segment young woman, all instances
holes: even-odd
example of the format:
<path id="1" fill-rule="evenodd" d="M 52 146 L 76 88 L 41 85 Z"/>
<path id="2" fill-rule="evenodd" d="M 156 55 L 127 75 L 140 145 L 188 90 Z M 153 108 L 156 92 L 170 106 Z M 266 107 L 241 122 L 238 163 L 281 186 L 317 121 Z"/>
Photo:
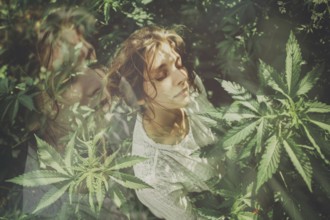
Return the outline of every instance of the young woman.
<path id="1" fill-rule="evenodd" d="M 100 66 L 91 66 L 90 64 L 96 61 L 96 56 L 94 48 L 86 39 L 92 30 L 96 21 L 95 18 L 86 11 L 80 8 L 58 8 L 52 10 L 42 21 L 39 28 L 38 33 L 37 51 L 40 59 L 41 66 L 46 72 L 46 77 L 44 85 L 40 94 L 36 99 L 37 106 L 45 123 L 39 125 L 40 135 L 48 142 L 54 146 L 61 152 L 63 151 L 63 145 L 60 140 L 71 131 L 75 131 L 74 124 L 74 115 L 72 109 L 75 104 L 81 106 L 87 106 L 94 110 L 102 108 L 106 111 L 110 104 L 110 96 L 106 87 L 105 68 Z"/>
<path id="2" fill-rule="evenodd" d="M 94 48 L 86 39 L 93 27 L 96 19 L 86 11 L 80 8 L 57 8 L 50 11 L 41 22 L 38 32 L 37 50 L 40 60 L 41 69 L 45 69 L 41 73 L 44 80 L 40 92 L 36 97 L 36 105 L 40 113 L 35 123 L 31 126 L 33 130 L 36 130 L 37 135 L 53 146 L 60 153 L 64 153 L 65 147 L 67 143 L 68 134 L 73 133 L 77 128 L 75 118 L 81 119 L 85 118 L 79 112 L 79 106 L 84 106 L 89 108 L 96 118 L 97 114 L 104 119 L 105 112 L 108 108 L 110 104 L 110 96 L 107 89 L 107 81 L 105 68 L 88 65 L 96 61 L 96 57 Z M 29 214 L 33 212 L 40 200 L 53 186 L 41 186 L 36 189 L 26 188 L 23 189 L 23 203 L 22 211 Z M 36 215 L 42 219 L 53 219 L 63 210 L 69 210 L 68 202 L 67 198 L 63 197 L 55 203 L 38 213 Z M 25 172 L 39 169 L 39 164 L 36 149 L 36 143 L 31 143 L 28 152 L 26 163 Z M 97 124 L 97 128 L 102 125 Z"/>
<path id="3" fill-rule="evenodd" d="M 197 192 L 209 189 L 205 181 L 215 176 L 217 172 L 206 159 L 200 158 L 197 152 L 202 147 L 215 139 L 210 130 L 200 123 L 198 128 L 193 114 L 199 109 L 209 105 L 206 101 L 200 105 L 198 99 L 203 88 L 195 83 L 199 78 L 195 79 L 185 66 L 184 41 L 175 31 L 154 26 L 143 28 L 135 32 L 122 44 L 113 60 L 110 70 L 110 75 L 117 85 L 126 84 L 125 90 L 113 87 L 113 94 L 121 94 L 131 105 L 139 108 L 133 133 L 132 154 L 146 157 L 147 160 L 134 166 L 134 174 L 152 186 L 152 188 L 136 191 L 139 200 L 151 210 L 156 217 L 173 220 L 189 220 L 202 218 L 194 210 L 186 195 L 190 192 Z"/>

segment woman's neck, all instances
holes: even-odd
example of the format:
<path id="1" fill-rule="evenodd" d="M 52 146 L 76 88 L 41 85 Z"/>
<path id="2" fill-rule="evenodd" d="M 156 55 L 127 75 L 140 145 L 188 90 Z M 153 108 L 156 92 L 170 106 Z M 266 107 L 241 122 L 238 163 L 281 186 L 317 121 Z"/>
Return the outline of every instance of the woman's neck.
<path id="1" fill-rule="evenodd" d="M 147 135 L 157 143 L 173 145 L 178 143 L 185 137 L 188 132 L 188 122 L 186 119 L 186 115 L 184 109 L 177 109 L 173 110 L 167 109 L 154 109 L 153 111 L 149 110 L 146 111 L 143 117 L 143 125 Z"/>

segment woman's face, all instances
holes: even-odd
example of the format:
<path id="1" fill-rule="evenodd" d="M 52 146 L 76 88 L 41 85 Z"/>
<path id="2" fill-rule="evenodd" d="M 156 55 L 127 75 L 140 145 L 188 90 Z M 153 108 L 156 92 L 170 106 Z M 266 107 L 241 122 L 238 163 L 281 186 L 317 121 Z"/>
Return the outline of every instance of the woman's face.
<path id="1" fill-rule="evenodd" d="M 104 105 L 110 103 L 110 95 L 106 87 L 105 82 L 106 82 L 105 77 L 105 73 L 100 69 L 94 69 L 86 68 L 74 78 L 74 80 L 65 90 L 62 95 L 63 100 L 67 105 L 71 105 L 75 103 L 79 103 L 82 105 L 88 106 L 94 109 L 98 107 L 105 107 Z M 103 109 L 106 111 L 107 109 Z"/>
<path id="2" fill-rule="evenodd" d="M 157 107 L 168 109 L 176 109 L 184 107 L 188 104 L 190 100 L 189 91 L 188 74 L 186 68 L 182 65 L 181 56 L 171 47 L 169 43 L 161 43 L 159 47 L 156 48 L 156 50 L 148 54 L 147 55 L 147 60 L 149 64 L 148 71 L 145 71 L 144 90 L 146 94 L 151 100 L 150 102 L 154 109 L 159 108 Z"/>
<path id="3" fill-rule="evenodd" d="M 75 53 L 74 66 L 76 72 L 73 81 L 65 90 L 62 94 L 63 101 L 68 105 L 71 105 L 78 102 L 80 105 L 84 105 L 88 106 L 92 108 L 96 108 L 102 102 L 106 103 L 106 100 L 110 101 L 110 96 L 106 88 L 105 83 L 105 74 L 103 70 L 99 69 L 92 69 L 87 67 L 86 62 L 91 60 L 95 60 L 96 58 L 94 47 L 88 42 L 85 39 L 85 38 L 74 29 L 67 28 L 62 30 L 61 37 L 59 41 L 58 47 L 54 55 L 55 61 L 59 64 L 63 64 L 68 56 L 72 56 L 73 51 Z"/>
<path id="4" fill-rule="evenodd" d="M 78 33 L 76 29 L 68 28 L 64 28 L 61 32 L 59 38 L 54 45 L 48 67 L 51 70 L 56 70 L 60 68 L 64 63 L 69 61 L 73 63 L 69 65 L 77 67 L 84 65 L 88 61 L 96 60 L 96 56 L 94 48 L 82 35 L 83 34 Z"/>

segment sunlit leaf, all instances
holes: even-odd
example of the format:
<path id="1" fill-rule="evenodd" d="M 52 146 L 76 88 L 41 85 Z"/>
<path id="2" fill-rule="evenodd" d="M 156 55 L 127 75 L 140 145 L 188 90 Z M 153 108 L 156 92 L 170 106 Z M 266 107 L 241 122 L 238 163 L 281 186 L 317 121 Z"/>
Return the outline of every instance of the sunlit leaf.
<path id="1" fill-rule="evenodd" d="M 252 96 L 245 88 L 236 83 L 223 80 L 221 82 L 222 87 L 231 95 L 233 99 L 245 101 L 245 100 L 249 100 Z"/>
<path id="2" fill-rule="evenodd" d="M 292 94 L 295 90 L 300 77 L 301 66 L 302 60 L 300 48 L 296 39 L 292 31 L 290 33 L 289 39 L 286 45 L 286 51 L 287 55 L 286 56 L 286 66 L 285 70 L 286 76 L 286 81 L 288 88 L 288 94 Z"/>

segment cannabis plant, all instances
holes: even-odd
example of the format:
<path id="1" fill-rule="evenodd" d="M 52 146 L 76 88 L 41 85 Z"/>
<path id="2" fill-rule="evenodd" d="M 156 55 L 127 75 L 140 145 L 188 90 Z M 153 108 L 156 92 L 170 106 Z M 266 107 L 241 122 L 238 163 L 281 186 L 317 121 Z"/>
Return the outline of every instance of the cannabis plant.
<path id="1" fill-rule="evenodd" d="M 11 179 L 8 181 L 27 187 L 35 187 L 47 185 L 55 185 L 41 199 L 33 213 L 35 213 L 44 208 L 51 205 L 67 192 L 71 203 L 74 196 L 79 195 L 82 197 L 88 195 L 88 202 L 91 209 L 96 214 L 100 212 L 102 207 L 103 201 L 108 193 L 115 204 L 120 207 L 125 199 L 119 187 L 115 183 L 131 189 L 138 189 L 150 187 L 149 185 L 132 175 L 121 171 L 122 169 L 130 167 L 140 162 L 145 160 L 145 158 L 130 155 L 119 157 L 120 148 L 109 156 L 99 155 L 98 150 L 98 143 L 105 134 L 100 132 L 90 139 L 85 140 L 75 134 L 72 135 L 70 140 L 66 146 L 64 155 L 63 156 L 56 151 L 55 148 L 36 136 L 38 151 L 38 157 L 40 161 L 40 169 L 19 176 Z M 124 142 L 122 146 L 129 144 Z"/>
<path id="2" fill-rule="evenodd" d="M 330 125 L 327 121 L 330 111 L 330 106 L 316 100 L 312 100 L 308 99 L 307 94 L 315 85 L 320 75 L 321 67 L 317 66 L 303 76 L 301 72 L 301 67 L 303 63 L 301 52 L 295 37 L 291 31 L 286 47 L 285 73 L 279 73 L 272 67 L 260 60 L 259 77 L 261 84 L 261 90 L 255 95 L 248 92 L 245 88 L 234 82 L 224 81 L 221 82 L 222 86 L 232 97 L 234 101 L 224 114 L 224 118 L 232 127 L 225 136 L 222 143 L 223 147 L 229 152 L 236 151 L 240 151 L 239 160 L 249 161 L 254 160 L 257 167 L 256 180 L 252 182 L 255 184 L 255 191 L 258 192 L 275 174 L 279 173 L 284 183 L 286 181 L 279 164 L 289 158 L 293 166 L 304 182 L 309 191 L 313 191 L 312 177 L 313 169 L 311 161 L 314 157 L 319 158 L 327 165 L 329 165 L 327 143 L 329 139 Z"/>
<path id="3" fill-rule="evenodd" d="M 312 180 L 313 169 L 317 172 L 320 167 L 329 165 L 328 156 L 329 137 L 330 127 L 329 120 L 330 106 L 316 100 L 310 100 L 307 95 L 315 85 L 320 75 L 321 66 L 317 66 L 303 76 L 300 69 L 303 64 L 300 48 L 294 35 L 291 32 L 286 47 L 285 73 L 280 73 L 262 61 L 259 68 L 260 90 L 255 94 L 250 93 L 247 89 L 234 82 L 220 80 L 222 87 L 233 97 L 233 103 L 222 111 L 209 114 L 218 120 L 218 129 L 220 124 L 224 135 L 212 150 L 210 156 L 226 154 L 225 172 L 222 178 L 217 180 L 211 189 L 211 194 L 192 195 L 191 199 L 199 213 L 209 219 L 224 219 L 228 217 L 235 219 L 282 219 L 288 217 L 292 219 L 303 219 L 303 212 L 312 212 L 314 217 L 316 212 L 304 209 L 311 202 L 297 201 L 304 194 L 306 190 L 312 193 L 313 189 L 319 190 Z M 322 190 L 326 192 L 326 181 L 323 181 Z M 223 118 L 223 123 L 219 123 L 220 116 Z M 323 161 L 321 166 L 315 160 Z M 282 203 L 282 208 L 278 207 L 278 203 Z M 227 132 L 223 132 L 223 128 L 227 128 Z M 305 185 L 299 185 L 300 180 Z"/>

